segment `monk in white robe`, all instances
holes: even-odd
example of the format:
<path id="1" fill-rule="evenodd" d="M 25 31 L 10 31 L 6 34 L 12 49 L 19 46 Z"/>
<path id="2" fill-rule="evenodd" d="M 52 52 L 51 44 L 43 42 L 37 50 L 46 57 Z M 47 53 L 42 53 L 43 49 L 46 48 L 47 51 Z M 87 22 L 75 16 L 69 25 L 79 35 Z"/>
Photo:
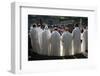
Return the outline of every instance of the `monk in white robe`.
<path id="1" fill-rule="evenodd" d="M 51 40 L 51 49 L 50 56 L 60 56 L 60 35 L 57 30 L 57 28 L 54 28 L 56 29 L 52 32 L 50 42 Z"/>
<path id="2" fill-rule="evenodd" d="M 84 29 L 83 36 L 83 41 L 82 48 L 82 52 L 85 53 L 88 49 L 88 33 L 87 29 Z"/>
<path id="3" fill-rule="evenodd" d="M 81 32 L 78 26 L 78 24 L 76 24 L 75 28 L 72 33 L 73 37 L 73 48 L 74 54 L 78 54 L 81 53 Z"/>
<path id="4" fill-rule="evenodd" d="M 49 56 L 50 52 L 50 41 L 51 33 L 49 29 L 48 30 L 48 26 L 45 26 L 45 28 L 42 34 L 42 49 L 41 53 L 42 55 L 46 55 Z"/>
<path id="5" fill-rule="evenodd" d="M 83 53 L 83 36 L 84 28 L 82 27 L 80 28 L 81 34 L 81 53 Z"/>
<path id="6" fill-rule="evenodd" d="M 67 56 L 72 55 L 72 35 L 68 30 L 70 29 L 66 28 L 65 29 L 65 30 L 62 35 L 62 39 L 63 51 L 64 56 Z"/>
<path id="7" fill-rule="evenodd" d="M 38 38 L 38 42 L 39 46 L 38 50 L 38 54 L 41 54 L 42 48 L 42 35 L 43 31 L 39 25 L 36 29 L 37 30 Z"/>
<path id="8" fill-rule="evenodd" d="M 38 53 L 40 49 L 39 45 L 38 34 L 37 28 L 36 25 L 33 25 L 33 29 L 30 30 L 30 35 L 32 48 L 34 50 L 31 50 L 35 52 Z"/>

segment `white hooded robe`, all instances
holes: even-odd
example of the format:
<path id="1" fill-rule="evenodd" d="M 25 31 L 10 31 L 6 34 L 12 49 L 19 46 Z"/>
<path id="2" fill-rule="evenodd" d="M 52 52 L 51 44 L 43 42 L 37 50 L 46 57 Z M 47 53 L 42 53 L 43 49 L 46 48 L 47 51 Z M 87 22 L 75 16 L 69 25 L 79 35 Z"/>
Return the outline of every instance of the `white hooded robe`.
<path id="1" fill-rule="evenodd" d="M 62 39 L 63 51 L 64 56 L 67 56 L 72 55 L 72 34 L 67 31 L 68 32 L 64 32 L 62 35 Z"/>
<path id="2" fill-rule="evenodd" d="M 43 29 L 42 31 L 41 27 L 38 27 L 36 28 L 38 36 L 38 40 L 39 48 L 38 47 L 39 51 L 38 49 L 38 54 L 41 54 L 42 48 L 42 37 Z"/>
<path id="3" fill-rule="evenodd" d="M 53 31 L 53 33 L 51 35 L 51 40 L 50 38 L 51 44 L 51 50 L 50 55 L 53 56 L 60 56 L 60 35 L 57 31 Z"/>
<path id="4" fill-rule="evenodd" d="M 82 42 L 83 41 L 82 47 L 82 51 L 84 54 L 87 49 L 88 51 L 88 31 L 85 29 L 83 33 L 83 38 Z"/>
<path id="5" fill-rule="evenodd" d="M 72 33 L 73 37 L 73 48 L 74 54 L 78 54 L 81 53 L 81 33 L 79 27 L 75 27 L 75 28 Z"/>
<path id="6" fill-rule="evenodd" d="M 30 35 L 32 48 L 35 53 L 38 53 L 40 49 L 39 45 L 38 34 L 37 28 L 36 27 L 32 29 L 31 28 Z"/>
<path id="7" fill-rule="evenodd" d="M 47 57 L 50 53 L 50 41 L 51 33 L 49 29 L 45 29 L 43 33 L 42 34 L 42 50 L 41 54 L 43 55 L 47 55 Z"/>

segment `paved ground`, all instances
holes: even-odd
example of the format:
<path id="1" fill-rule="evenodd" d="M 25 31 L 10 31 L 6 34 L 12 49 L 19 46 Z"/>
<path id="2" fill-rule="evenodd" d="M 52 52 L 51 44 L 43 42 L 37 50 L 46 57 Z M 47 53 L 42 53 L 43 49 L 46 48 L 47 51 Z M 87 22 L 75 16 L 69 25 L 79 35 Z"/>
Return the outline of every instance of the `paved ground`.
<path id="1" fill-rule="evenodd" d="M 81 59 L 88 58 L 88 55 L 87 57 L 88 54 L 82 54 L 82 53 L 74 55 L 68 56 L 52 56 L 40 55 L 34 52 L 31 51 L 31 49 L 28 53 L 28 59 L 29 61 L 38 60 L 50 60 L 63 59 Z"/>

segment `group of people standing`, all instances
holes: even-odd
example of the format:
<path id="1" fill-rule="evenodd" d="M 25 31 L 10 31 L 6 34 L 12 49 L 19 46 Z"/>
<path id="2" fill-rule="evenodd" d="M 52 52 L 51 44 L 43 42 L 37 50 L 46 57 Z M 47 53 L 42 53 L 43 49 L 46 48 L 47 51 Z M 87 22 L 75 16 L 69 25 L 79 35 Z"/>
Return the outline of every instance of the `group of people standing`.
<path id="1" fill-rule="evenodd" d="M 59 33 L 57 28 L 55 26 L 52 32 L 51 31 L 46 24 L 44 29 L 42 29 L 40 25 L 33 24 L 31 28 L 30 27 L 30 31 L 29 35 L 30 34 L 32 49 L 32 51 L 36 53 L 41 55 L 52 56 L 68 56 L 77 54 L 84 53 L 88 50 L 88 39 L 87 32 L 88 34 L 87 28 L 84 28 L 84 30 L 82 34 L 80 30 L 80 29 L 78 25 L 79 24 L 76 24 L 74 29 L 73 29 L 72 33 L 69 32 L 69 28 L 67 27 L 64 28 L 64 32 L 61 34 Z"/>

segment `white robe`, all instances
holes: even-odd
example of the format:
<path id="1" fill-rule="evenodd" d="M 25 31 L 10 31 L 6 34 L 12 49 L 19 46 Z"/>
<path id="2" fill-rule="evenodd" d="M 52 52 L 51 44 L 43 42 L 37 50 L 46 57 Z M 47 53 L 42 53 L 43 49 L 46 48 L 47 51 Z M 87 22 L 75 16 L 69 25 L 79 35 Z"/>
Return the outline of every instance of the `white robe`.
<path id="1" fill-rule="evenodd" d="M 50 53 L 50 41 L 51 33 L 49 29 L 48 29 L 44 30 L 44 32 L 42 34 L 42 49 L 41 54 L 44 55 L 49 55 Z"/>
<path id="2" fill-rule="evenodd" d="M 51 44 L 51 50 L 50 55 L 53 56 L 60 56 L 60 35 L 57 31 L 53 31 L 53 33 L 51 35 L 51 40 L 50 38 Z"/>
<path id="3" fill-rule="evenodd" d="M 38 33 L 36 26 L 35 28 L 31 29 L 30 33 L 31 43 L 33 51 L 32 49 L 32 51 L 36 52 L 37 53 L 38 53 L 40 49 L 39 46 Z"/>
<path id="4" fill-rule="evenodd" d="M 73 31 L 72 33 L 73 37 L 73 48 L 74 54 L 78 54 L 81 53 L 81 33 L 79 27 L 76 27 Z"/>
<path id="5" fill-rule="evenodd" d="M 81 41 L 82 39 L 81 46 L 81 52 L 83 53 L 84 52 L 83 47 L 83 33 L 81 33 Z"/>
<path id="6" fill-rule="evenodd" d="M 42 36 L 43 30 L 39 27 L 36 28 L 38 36 L 38 40 L 39 48 L 38 47 L 39 51 L 38 49 L 38 54 L 41 54 L 42 48 Z"/>
<path id="7" fill-rule="evenodd" d="M 83 40 L 82 47 L 82 51 L 84 54 L 87 49 L 88 51 L 88 31 L 85 29 L 82 36 L 83 38 L 82 42 Z"/>
<path id="8" fill-rule="evenodd" d="M 63 51 L 64 56 L 72 55 L 72 34 L 67 31 L 68 32 L 64 32 L 62 35 L 62 39 Z"/>

